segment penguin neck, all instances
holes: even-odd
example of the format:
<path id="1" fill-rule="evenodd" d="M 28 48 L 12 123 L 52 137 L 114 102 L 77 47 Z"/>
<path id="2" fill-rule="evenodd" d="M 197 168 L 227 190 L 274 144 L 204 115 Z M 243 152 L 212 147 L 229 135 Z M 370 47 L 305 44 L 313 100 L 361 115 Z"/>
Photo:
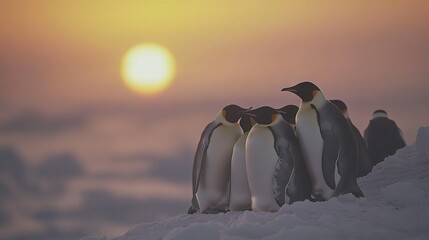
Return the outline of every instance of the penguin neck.
<path id="1" fill-rule="evenodd" d="M 318 108 L 322 107 L 327 101 L 324 96 L 320 91 L 316 91 L 318 92 L 316 93 L 311 101 L 307 102 L 302 101 L 301 104 L 300 108 L 306 109 L 307 108 L 312 108 L 312 105 Z"/>
<path id="2" fill-rule="evenodd" d="M 348 121 L 349 119 L 348 111 L 347 110 L 342 112 L 344 116 Z"/>
<path id="3" fill-rule="evenodd" d="M 276 125 L 281 122 L 286 122 L 283 118 L 281 114 L 276 114 L 275 117 L 274 121 L 269 125 L 272 126 Z"/>
<path id="4" fill-rule="evenodd" d="M 279 123 L 285 121 L 281 115 L 282 114 L 275 114 L 274 117 L 273 121 L 269 124 L 261 124 L 257 123 L 259 127 L 260 126 L 265 127 L 277 125 Z"/>
<path id="5" fill-rule="evenodd" d="M 223 115 L 222 109 L 217 115 L 215 119 L 215 121 L 223 124 L 227 126 L 239 125 L 237 124 L 239 123 L 232 123 L 226 120 L 224 116 Z"/>

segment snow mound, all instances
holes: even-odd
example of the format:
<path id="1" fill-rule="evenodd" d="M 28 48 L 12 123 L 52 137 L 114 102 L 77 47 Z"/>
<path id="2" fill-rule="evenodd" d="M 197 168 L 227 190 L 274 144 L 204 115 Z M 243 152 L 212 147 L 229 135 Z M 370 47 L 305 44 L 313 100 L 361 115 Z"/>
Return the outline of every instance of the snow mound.
<path id="1" fill-rule="evenodd" d="M 267 239 L 271 240 L 278 239 L 397 239 L 426 239 L 429 235 L 429 168 L 429 128 L 420 128 L 416 144 L 406 147 L 376 166 L 368 176 L 358 179 L 359 184 L 366 197 L 358 199 L 350 194 L 331 199 L 325 202 L 313 202 L 305 201 L 283 206 L 277 213 L 257 212 L 229 212 L 224 214 L 208 215 L 197 214 L 193 215 L 184 214 L 156 223 L 141 224 L 128 231 L 125 235 L 113 239 L 116 240 L 169 239 L 181 240 L 186 239 Z"/>

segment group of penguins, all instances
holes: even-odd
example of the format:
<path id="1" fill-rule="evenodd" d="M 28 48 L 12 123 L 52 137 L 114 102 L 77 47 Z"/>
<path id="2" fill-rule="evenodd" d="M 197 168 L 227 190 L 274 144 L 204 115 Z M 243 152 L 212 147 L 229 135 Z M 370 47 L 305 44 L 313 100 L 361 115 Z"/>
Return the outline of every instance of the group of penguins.
<path id="1" fill-rule="evenodd" d="M 268 106 L 246 109 L 236 105 L 229 105 L 223 108 L 212 122 L 207 125 L 202 134 L 195 154 L 192 175 L 192 186 L 193 194 L 189 214 L 198 213 L 213 214 L 222 212 L 251 210 L 275 212 L 286 203 L 291 203 L 308 199 L 312 201 L 324 201 L 338 195 L 350 193 L 357 197 L 363 197 L 364 195 L 357 183 L 357 178 L 368 174 L 374 165 L 383 160 L 386 156 L 394 154 L 396 150 L 406 146 L 401 131 L 393 121 L 387 118 L 387 113 L 383 110 L 375 111 L 363 137 L 349 119 L 346 105 L 341 100 L 327 100 L 319 88 L 311 82 L 304 82 L 281 90 L 296 94 L 301 100 L 300 108 L 291 104 L 277 110 Z"/>

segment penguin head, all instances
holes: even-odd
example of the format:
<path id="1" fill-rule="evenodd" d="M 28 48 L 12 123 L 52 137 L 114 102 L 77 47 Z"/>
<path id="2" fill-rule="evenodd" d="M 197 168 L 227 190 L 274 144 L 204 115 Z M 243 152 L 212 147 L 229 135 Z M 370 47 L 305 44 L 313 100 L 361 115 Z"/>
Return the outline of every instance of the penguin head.
<path id="1" fill-rule="evenodd" d="M 329 100 L 329 102 L 330 102 L 334 105 L 339 109 L 346 119 L 348 119 L 348 117 L 349 119 L 347 106 L 343 101 L 336 99 L 332 100 Z"/>
<path id="2" fill-rule="evenodd" d="M 298 112 L 299 108 L 298 106 L 294 105 L 287 105 L 281 108 L 277 109 L 276 109 L 282 116 L 284 120 L 290 124 L 294 125 L 296 124 L 296 120 L 295 120 L 297 112 Z"/>
<path id="3" fill-rule="evenodd" d="M 316 85 L 310 82 L 302 82 L 294 86 L 286 88 L 284 88 L 280 91 L 287 91 L 291 92 L 295 94 L 301 98 L 303 102 L 308 102 L 312 101 L 315 96 L 320 90 Z"/>
<path id="4" fill-rule="evenodd" d="M 281 117 L 280 113 L 271 107 L 267 106 L 263 106 L 252 110 L 245 111 L 243 114 L 251 117 L 257 123 L 263 125 L 269 125 L 276 121 L 278 117 Z"/>
<path id="5" fill-rule="evenodd" d="M 249 132 L 253 126 L 254 125 L 251 120 L 251 117 L 248 115 L 243 114 L 243 115 L 240 120 L 240 123 L 239 123 L 244 133 Z"/>
<path id="6" fill-rule="evenodd" d="M 249 110 L 250 109 L 246 109 L 234 104 L 232 104 L 225 106 L 222 110 L 222 115 L 228 122 L 233 123 L 237 123 L 240 118 L 245 110 Z"/>
<path id="7" fill-rule="evenodd" d="M 379 110 L 374 111 L 372 115 L 372 119 L 381 117 L 388 118 L 388 116 L 386 111 L 381 109 L 377 109 Z"/>
<path id="8" fill-rule="evenodd" d="M 343 101 L 336 99 L 332 100 L 328 100 L 337 107 L 343 114 L 347 114 L 348 110 L 347 106 Z"/>

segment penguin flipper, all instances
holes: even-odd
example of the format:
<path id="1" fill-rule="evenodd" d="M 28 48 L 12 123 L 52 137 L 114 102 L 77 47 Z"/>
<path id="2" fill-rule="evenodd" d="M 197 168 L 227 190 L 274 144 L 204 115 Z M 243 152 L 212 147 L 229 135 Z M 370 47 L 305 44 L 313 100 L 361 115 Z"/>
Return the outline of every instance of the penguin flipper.
<path id="1" fill-rule="evenodd" d="M 284 205 L 285 201 L 285 192 L 291 176 L 293 168 L 293 164 L 292 157 L 286 147 L 287 145 L 286 139 L 282 138 L 276 139 L 277 145 L 277 149 L 279 157 L 276 165 L 274 169 L 273 178 L 273 191 L 275 199 L 277 203 L 280 207 Z"/>
<path id="2" fill-rule="evenodd" d="M 361 177 L 366 175 L 372 171 L 372 167 L 373 167 L 369 154 L 367 147 L 362 136 L 359 131 L 354 124 L 350 122 L 350 125 L 353 131 L 354 136 L 358 147 L 359 156 L 357 177 Z"/>
<path id="3" fill-rule="evenodd" d="M 226 210 L 229 211 L 230 211 L 229 206 L 230 206 L 231 196 L 231 187 L 232 189 L 231 183 L 232 185 L 231 176 L 231 168 L 232 170 L 231 163 L 229 166 L 228 181 L 227 198 Z"/>
<path id="4" fill-rule="evenodd" d="M 364 195 L 362 191 L 358 185 L 356 179 L 352 179 L 344 180 L 347 178 L 342 178 L 338 184 L 338 186 L 334 194 L 336 196 L 340 196 L 338 195 L 352 193 L 356 198 L 364 197 Z"/>
<path id="5" fill-rule="evenodd" d="M 303 201 L 307 199 L 311 199 L 312 186 L 311 179 L 307 170 L 302 154 L 299 144 L 297 142 L 296 147 L 289 147 L 289 151 L 293 159 L 293 169 L 291 174 L 290 179 L 286 187 L 286 194 L 289 199 L 289 204 L 298 201 Z"/>
<path id="6" fill-rule="evenodd" d="M 222 125 L 222 123 L 212 122 L 207 125 L 202 134 L 199 142 L 197 148 L 194 158 L 192 176 L 193 195 L 191 203 L 193 208 L 199 209 L 198 202 L 196 196 L 201 178 L 202 172 L 203 172 L 207 156 L 207 151 L 213 131 L 218 127 Z"/>
<path id="7" fill-rule="evenodd" d="M 341 194 L 346 194 L 351 193 L 356 197 L 364 197 L 364 195 L 357 183 L 356 177 L 357 169 L 352 167 L 349 162 L 345 162 L 343 158 L 343 161 L 338 163 L 339 171 L 341 177 L 336 187 L 334 195 L 338 196 Z M 344 149 L 340 148 L 339 152 L 339 156 L 341 156 L 345 153 L 343 153 Z M 355 175 L 351 174 L 352 169 L 356 170 Z"/>

